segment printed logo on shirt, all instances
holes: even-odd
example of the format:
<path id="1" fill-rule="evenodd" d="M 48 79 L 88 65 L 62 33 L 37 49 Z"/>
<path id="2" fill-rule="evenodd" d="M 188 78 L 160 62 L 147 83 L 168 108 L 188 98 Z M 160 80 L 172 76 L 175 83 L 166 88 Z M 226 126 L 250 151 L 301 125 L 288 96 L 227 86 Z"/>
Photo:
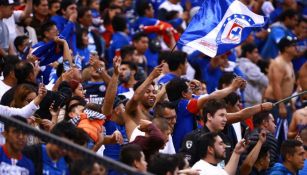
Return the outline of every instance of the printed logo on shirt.
<path id="1" fill-rule="evenodd" d="M 0 174 L 3 175 L 29 175 L 29 170 L 25 169 L 27 168 L 16 166 L 18 165 L 11 165 L 7 163 L 3 162 L 1 162 L 0 167 Z"/>
<path id="2" fill-rule="evenodd" d="M 186 148 L 190 149 L 192 147 L 193 143 L 193 141 L 189 140 L 187 141 L 186 142 Z"/>

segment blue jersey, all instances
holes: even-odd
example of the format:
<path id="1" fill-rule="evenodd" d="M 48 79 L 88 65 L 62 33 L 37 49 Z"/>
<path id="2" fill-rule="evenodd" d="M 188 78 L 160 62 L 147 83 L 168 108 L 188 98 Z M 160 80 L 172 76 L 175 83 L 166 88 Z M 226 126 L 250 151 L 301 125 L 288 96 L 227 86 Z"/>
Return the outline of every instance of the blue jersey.
<path id="1" fill-rule="evenodd" d="M 127 144 L 128 142 L 128 138 L 126 132 L 125 126 L 124 125 L 120 125 L 112 121 L 107 121 L 104 125 L 106 131 L 106 135 L 112 135 L 117 129 L 122 134 L 124 142 L 123 144 Z M 105 146 L 104 155 L 109 157 L 115 160 L 119 160 L 120 151 L 122 146 L 118 144 L 106 144 Z"/>
<path id="2" fill-rule="evenodd" d="M 183 99 L 179 101 L 177 106 L 175 110 L 176 110 L 176 114 L 177 118 L 176 119 L 176 123 L 174 127 L 173 136 L 172 135 L 173 142 L 176 152 L 178 152 L 185 135 L 193 130 L 197 128 L 197 124 L 196 119 L 198 112 L 197 104 L 197 100 L 195 99 L 190 100 L 184 99 Z"/>
<path id="3" fill-rule="evenodd" d="M 74 56 L 76 53 L 76 28 L 75 23 L 72 22 L 68 20 L 61 16 L 56 15 L 56 16 L 51 17 L 51 20 L 56 24 L 57 28 L 62 36 L 63 36 L 69 45 L 70 49 L 72 49 Z"/>
<path id="4" fill-rule="evenodd" d="M 62 156 L 57 162 L 52 161 L 48 155 L 47 153 L 46 146 L 47 145 L 42 145 L 42 152 L 43 166 L 43 170 L 42 174 L 45 175 L 65 175 L 69 174 L 68 169 L 68 165 Z"/>
<path id="5" fill-rule="evenodd" d="M 0 157 L 1 161 L 0 168 L 0 174 L 7 175 L 11 174 L 18 175 L 34 175 L 34 166 L 31 160 L 26 157 L 23 155 L 21 155 L 19 159 L 13 159 L 9 156 L 8 152 L 3 145 L 1 148 L 0 146 Z"/>
<path id="6" fill-rule="evenodd" d="M 173 79 L 177 77 L 177 75 L 171 73 L 167 73 L 162 77 L 161 78 L 158 82 L 159 86 L 161 84 L 162 85 L 166 84 Z"/>

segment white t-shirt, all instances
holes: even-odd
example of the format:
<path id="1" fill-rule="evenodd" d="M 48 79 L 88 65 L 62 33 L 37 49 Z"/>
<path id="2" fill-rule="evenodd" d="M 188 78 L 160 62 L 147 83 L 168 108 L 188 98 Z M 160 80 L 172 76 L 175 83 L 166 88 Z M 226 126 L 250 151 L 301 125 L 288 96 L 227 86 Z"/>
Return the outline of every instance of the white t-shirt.
<path id="1" fill-rule="evenodd" d="M 214 166 L 205 161 L 201 159 L 202 160 L 200 160 L 193 165 L 192 169 L 196 170 L 200 170 L 200 175 L 228 175 L 228 173 L 223 169 L 217 166 Z"/>
<path id="2" fill-rule="evenodd" d="M 22 12 L 21 10 L 17 10 L 19 11 L 14 11 L 11 17 L 8 18 L 3 20 L 4 23 L 8 26 L 10 39 L 9 41 L 11 42 L 15 42 L 14 41 L 17 36 L 16 27 L 16 22 L 20 22 L 20 19 Z"/>
<path id="3" fill-rule="evenodd" d="M 173 5 L 170 1 L 166 0 L 166 1 L 162 3 L 159 7 L 159 9 L 163 9 L 162 8 L 168 11 L 168 12 L 171 11 L 176 11 L 180 14 L 179 15 L 183 14 L 183 8 L 180 3 L 174 4 Z"/>
<path id="4" fill-rule="evenodd" d="M 173 142 L 172 137 L 173 136 L 169 135 L 169 138 L 167 143 L 166 143 L 164 148 L 159 150 L 160 153 L 169 154 L 176 154 L 176 153 Z"/>
<path id="5" fill-rule="evenodd" d="M 242 138 L 241 126 L 240 122 L 235 122 L 237 123 L 233 123 L 232 125 L 235 131 L 237 139 L 239 142 Z"/>
<path id="6" fill-rule="evenodd" d="M 0 90 L 1 88 L 0 95 L 0 101 L 1 99 L 5 92 L 6 92 L 12 87 L 7 85 L 1 80 L 0 81 Z M 0 143 L 1 145 L 5 143 L 5 139 L 2 134 L 3 130 L 4 132 L 4 127 L 3 123 L 0 122 Z"/>
<path id="7" fill-rule="evenodd" d="M 145 132 L 140 131 L 138 128 L 140 126 L 137 126 L 133 131 L 130 137 L 129 143 L 130 142 L 134 141 L 137 136 L 145 136 Z"/>
<path id="8" fill-rule="evenodd" d="M 183 14 L 184 10 L 179 1 L 177 4 L 174 4 L 170 2 L 171 1 L 166 0 L 166 1 L 162 3 L 159 7 L 159 9 L 164 9 L 168 12 L 172 11 L 176 11 L 180 14 L 178 15 L 181 16 Z M 186 24 L 184 21 L 181 26 L 182 26 L 183 30 L 184 29 L 186 28 Z"/>
<path id="9" fill-rule="evenodd" d="M 7 85 L 1 80 L 0 83 L 0 90 L 1 88 L 0 95 L 0 101 L 5 92 L 7 92 L 10 88 L 11 90 L 11 86 Z"/>

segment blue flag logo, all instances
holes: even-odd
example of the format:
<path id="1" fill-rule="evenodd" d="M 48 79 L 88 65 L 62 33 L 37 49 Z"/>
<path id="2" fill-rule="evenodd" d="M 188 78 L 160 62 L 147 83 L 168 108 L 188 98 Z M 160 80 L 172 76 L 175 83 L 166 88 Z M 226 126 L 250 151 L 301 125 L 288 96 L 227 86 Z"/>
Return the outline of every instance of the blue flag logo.
<path id="1" fill-rule="evenodd" d="M 266 22 L 266 18 L 262 16 L 256 14 L 251 11 L 243 4 L 237 0 L 205 0 L 202 6 L 197 14 L 193 18 L 190 23 L 188 27 L 182 35 L 179 41 L 180 44 L 187 45 L 202 52 L 207 55 L 211 57 L 222 54 L 239 45 L 246 39 L 252 30 L 256 28 L 263 27 Z"/>

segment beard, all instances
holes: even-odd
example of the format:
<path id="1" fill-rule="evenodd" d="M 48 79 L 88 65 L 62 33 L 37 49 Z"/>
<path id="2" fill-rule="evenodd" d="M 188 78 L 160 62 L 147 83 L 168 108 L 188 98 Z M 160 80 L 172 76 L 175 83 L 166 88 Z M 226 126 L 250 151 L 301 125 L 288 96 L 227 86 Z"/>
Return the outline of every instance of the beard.
<path id="1" fill-rule="evenodd" d="M 226 154 L 225 152 L 221 153 L 219 153 L 214 147 L 214 154 L 215 152 L 214 157 L 215 159 L 221 161 L 225 159 L 226 157 L 225 153 Z"/>

